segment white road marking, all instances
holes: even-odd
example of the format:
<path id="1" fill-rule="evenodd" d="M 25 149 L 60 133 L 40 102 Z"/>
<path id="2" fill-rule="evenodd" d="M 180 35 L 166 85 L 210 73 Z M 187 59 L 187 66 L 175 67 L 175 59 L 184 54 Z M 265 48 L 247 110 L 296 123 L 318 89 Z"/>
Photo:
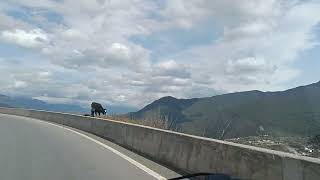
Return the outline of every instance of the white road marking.
<path id="1" fill-rule="evenodd" d="M 62 128 L 71 132 L 79 135 L 100 145 L 105 148 L 111 151 L 124 159 L 128 161 L 139 168 L 140 169 L 144 171 L 148 174 L 159 180 L 166 180 L 166 178 L 157 173 L 145 166 L 131 158 L 112 148 L 101 142 L 90 137 L 86 135 L 71 129 L 70 129 L 65 126 L 63 126 L 49 122 L 40 120 L 40 121 L 57 127 Z"/>

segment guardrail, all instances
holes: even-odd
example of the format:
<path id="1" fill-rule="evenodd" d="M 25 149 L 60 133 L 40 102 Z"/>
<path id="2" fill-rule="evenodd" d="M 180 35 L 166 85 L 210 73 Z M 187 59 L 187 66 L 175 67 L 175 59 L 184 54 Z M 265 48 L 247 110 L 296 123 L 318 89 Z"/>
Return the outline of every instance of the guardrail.
<path id="1" fill-rule="evenodd" d="M 239 178 L 269 180 L 320 180 L 320 159 L 299 156 L 287 153 L 281 152 L 255 147 L 190 135 L 138 125 L 110 120 L 75 115 L 62 113 L 12 108 L 0 108 L 0 113 L 29 117 L 73 127 L 96 135 L 111 141 L 145 156 L 157 162 L 168 166 L 174 169 L 192 173 L 199 172 L 225 173 Z"/>

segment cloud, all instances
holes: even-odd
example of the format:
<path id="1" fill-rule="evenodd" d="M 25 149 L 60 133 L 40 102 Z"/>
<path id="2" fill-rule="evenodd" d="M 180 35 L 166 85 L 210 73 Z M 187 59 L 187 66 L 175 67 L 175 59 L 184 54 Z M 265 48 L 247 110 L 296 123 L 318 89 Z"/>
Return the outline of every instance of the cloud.
<path id="1" fill-rule="evenodd" d="M 178 64 L 176 61 L 172 60 L 168 60 L 166 61 L 162 61 L 154 65 L 152 69 L 153 69 L 153 76 L 169 76 L 183 78 L 189 78 L 190 76 L 190 74 L 187 69 L 183 64 Z"/>
<path id="2" fill-rule="evenodd" d="M 273 71 L 275 71 L 277 67 L 268 65 L 266 61 L 262 58 L 250 57 L 245 57 L 245 58 L 233 60 L 229 60 L 226 65 L 226 73 L 231 74 L 237 75 L 248 74 L 265 73 L 273 73 Z"/>
<path id="3" fill-rule="evenodd" d="M 277 90 L 287 88 L 292 80 L 301 75 L 300 69 L 291 65 L 299 60 L 299 55 L 306 50 L 314 48 L 318 41 L 316 29 L 320 21 L 320 3 L 316 1 L 282 0 L 241 0 L 237 1 L 229 0 L 220 1 L 212 0 L 177 0 L 155 1 L 140 0 L 134 1 L 124 0 L 118 1 L 110 0 L 92 1 L 80 0 L 75 3 L 71 0 L 58 1 L 44 0 L 13 0 L 0 3 L 0 45 L 16 45 L 30 51 L 30 55 L 20 57 L 15 65 L 10 64 L 13 58 L 8 55 L 1 57 L 1 93 L 20 94 L 36 97 L 53 102 L 69 102 L 85 103 L 95 100 L 110 104 L 126 104 L 140 107 L 153 100 L 162 96 L 171 95 L 183 98 L 192 97 L 211 96 L 217 93 L 256 89 L 263 90 Z M 200 32 L 204 34 L 201 41 L 195 34 Z M 134 37 L 142 37 L 143 41 L 133 41 Z M 173 38 L 181 34 L 178 38 Z"/>
<path id="4" fill-rule="evenodd" d="M 11 43 L 15 43 L 21 46 L 29 48 L 34 48 L 43 46 L 49 42 L 49 39 L 45 32 L 44 32 L 40 29 L 34 29 L 28 32 L 20 29 L 16 29 L 12 31 L 2 31 L 1 34 L 1 39 L 2 39 L 7 42 Z"/>
<path id="5" fill-rule="evenodd" d="M 178 53 L 175 57 L 176 61 L 186 62 L 192 65 L 191 72 L 193 76 L 197 73 L 204 74 L 196 76 L 204 76 L 209 75 L 213 78 L 215 83 L 206 82 L 212 87 L 228 91 L 257 89 L 264 90 L 269 90 L 282 89 L 286 88 L 286 83 L 298 76 L 300 70 L 292 67 L 291 63 L 298 61 L 299 54 L 304 51 L 315 46 L 318 40 L 315 36 L 316 32 L 314 28 L 320 22 L 319 10 L 320 4 L 315 1 L 252 1 L 247 1 L 243 0 L 238 3 L 231 3 L 231 1 L 201 1 L 194 2 L 194 6 L 206 13 L 200 13 L 193 18 L 188 18 L 192 25 L 196 27 L 200 21 L 216 22 L 217 31 L 221 31 L 221 35 L 213 44 L 194 47 Z M 188 14 L 187 10 L 179 12 Z"/>

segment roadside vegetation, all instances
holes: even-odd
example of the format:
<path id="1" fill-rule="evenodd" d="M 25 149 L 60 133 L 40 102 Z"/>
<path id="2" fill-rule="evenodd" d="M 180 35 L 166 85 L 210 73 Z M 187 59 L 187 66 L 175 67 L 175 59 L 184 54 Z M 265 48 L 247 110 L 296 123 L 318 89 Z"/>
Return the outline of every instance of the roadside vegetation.
<path id="1" fill-rule="evenodd" d="M 100 116 L 100 118 L 113 120 L 117 121 L 130 123 L 142 125 L 156 128 L 168 130 L 169 128 L 168 121 L 165 121 L 153 119 L 140 119 L 140 120 L 128 118 L 129 117 L 118 115 L 109 115 L 105 116 Z"/>

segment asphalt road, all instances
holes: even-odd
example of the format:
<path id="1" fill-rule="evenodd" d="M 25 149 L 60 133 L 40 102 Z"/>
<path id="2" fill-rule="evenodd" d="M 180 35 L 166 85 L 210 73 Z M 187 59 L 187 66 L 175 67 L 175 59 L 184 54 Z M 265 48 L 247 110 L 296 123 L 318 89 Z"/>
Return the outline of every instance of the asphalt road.
<path id="1" fill-rule="evenodd" d="M 9 180 L 92 180 L 151 180 L 156 178 L 134 164 L 110 150 L 89 139 L 71 131 L 42 121 L 29 118 L 6 115 L 0 114 L 0 179 Z"/>

